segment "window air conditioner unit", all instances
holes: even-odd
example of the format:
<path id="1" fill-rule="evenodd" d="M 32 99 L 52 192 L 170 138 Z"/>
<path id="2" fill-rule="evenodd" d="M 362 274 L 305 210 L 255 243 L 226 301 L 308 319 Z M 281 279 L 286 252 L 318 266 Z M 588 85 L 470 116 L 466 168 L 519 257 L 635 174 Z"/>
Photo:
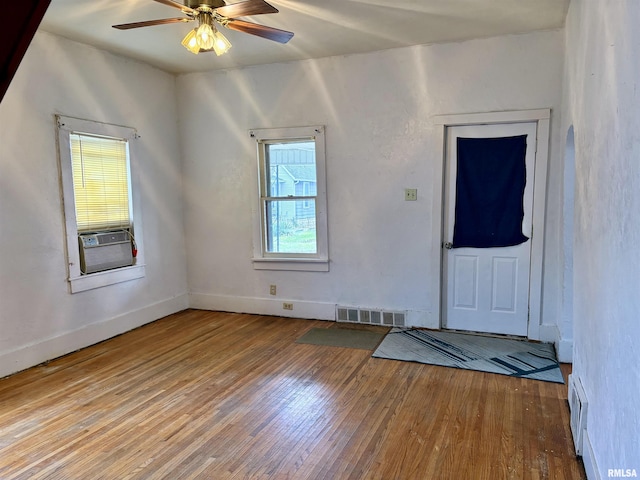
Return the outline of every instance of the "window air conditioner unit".
<path id="1" fill-rule="evenodd" d="M 125 230 L 117 230 L 119 231 L 104 232 L 89 234 L 83 234 L 79 235 L 79 239 L 81 270 L 83 274 L 87 274 L 122 267 L 133 265 L 133 259 L 131 239 L 129 232 Z"/>

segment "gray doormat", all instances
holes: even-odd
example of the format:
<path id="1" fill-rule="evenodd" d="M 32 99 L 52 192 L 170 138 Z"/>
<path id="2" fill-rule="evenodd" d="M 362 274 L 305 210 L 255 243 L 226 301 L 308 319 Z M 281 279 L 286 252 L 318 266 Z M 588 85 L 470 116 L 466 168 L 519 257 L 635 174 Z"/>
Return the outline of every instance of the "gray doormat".
<path id="1" fill-rule="evenodd" d="M 481 371 L 558 383 L 565 383 L 557 361 L 553 345 L 510 339 L 443 331 L 393 328 L 371 356 L 378 358 L 407 361 Z"/>
<path id="2" fill-rule="evenodd" d="M 342 328 L 313 328 L 296 340 L 297 343 L 350 348 L 372 350 L 376 348 L 385 336 L 384 333 L 356 329 Z"/>

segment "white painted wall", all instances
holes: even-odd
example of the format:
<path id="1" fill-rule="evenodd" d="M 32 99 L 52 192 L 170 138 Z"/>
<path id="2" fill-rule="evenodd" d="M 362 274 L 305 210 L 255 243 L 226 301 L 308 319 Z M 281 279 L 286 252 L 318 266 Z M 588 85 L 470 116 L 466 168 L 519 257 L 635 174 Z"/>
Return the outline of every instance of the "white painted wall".
<path id="1" fill-rule="evenodd" d="M 572 0 L 566 24 L 567 51 L 563 130 L 574 127 L 576 160 L 574 246 L 574 374 L 580 378 L 589 402 L 585 464 L 590 478 L 608 478 L 608 469 L 635 469 L 640 476 L 640 321 L 640 82 L 640 3 L 636 0 Z"/>
<path id="2" fill-rule="evenodd" d="M 182 218 L 181 178 L 174 77 L 151 67 L 39 31 L 30 47 L 0 107 L 0 287 L 0 377 L 101 340 L 187 307 L 185 253 Z M 140 193 L 143 221 L 144 245 L 147 265 L 145 278 L 81 293 L 69 294 L 66 278 L 63 219 L 58 178 L 56 135 L 53 117 L 55 113 L 135 127 L 141 136 L 139 157 L 132 159 L 132 168 L 137 168 L 142 186 Z"/>
<path id="3" fill-rule="evenodd" d="M 558 324 L 562 339 L 558 347 L 558 356 L 572 358 L 573 342 L 573 300 L 574 296 L 573 287 L 574 278 L 573 257 L 574 228 L 575 182 L 575 149 L 574 132 L 572 127 L 567 126 L 565 141 L 563 176 L 563 221 L 562 225 L 563 231 L 562 312 L 562 317 Z"/>
<path id="4" fill-rule="evenodd" d="M 180 129 L 183 148 L 188 276 L 192 307 L 284 315 L 282 300 L 296 303 L 292 315 L 332 319 L 334 304 L 408 310 L 410 324 L 435 327 L 439 322 L 440 273 L 437 260 L 440 254 L 442 170 L 441 139 L 431 121 L 435 115 L 492 111 L 553 108 L 552 120 L 543 315 L 547 340 L 557 341 L 561 314 L 562 157 L 564 146 L 558 115 L 561 105 L 564 39 L 561 30 L 448 44 L 403 48 L 367 54 L 179 76 L 178 85 Z M 328 273 L 259 271 L 252 269 L 252 212 L 257 205 L 256 147 L 246 132 L 252 128 L 284 127 L 326 124 L 330 265 Z M 404 202 L 404 187 L 418 188 L 418 202 Z M 269 284 L 277 284 L 278 297 L 269 297 Z"/>

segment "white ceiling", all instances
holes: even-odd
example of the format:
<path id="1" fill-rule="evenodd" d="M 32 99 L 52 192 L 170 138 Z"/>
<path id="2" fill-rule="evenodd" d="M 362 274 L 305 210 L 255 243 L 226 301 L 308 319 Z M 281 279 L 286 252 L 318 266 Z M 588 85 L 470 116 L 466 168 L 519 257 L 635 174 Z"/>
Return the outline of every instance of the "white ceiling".
<path id="1" fill-rule="evenodd" d="M 284 45 L 258 37 L 225 29 L 221 30 L 234 46 L 226 55 L 218 57 L 213 53 L 190 54 L 179 42 L 194 25 L 190 23 L 171 24 L 121 31 L 110 27 L 115 24 L 182 16 L 181 11 L 151 0 L 52 0 L 41 26 L 43 30 L 142 61 L 174 73 L 194 72 L 374 51 L 404 46 L 447 42 L 559 28 L 563 26 L 570 0 L 287 0 L 268 0 L 280 13 L 249 17 L 245 20 L 295 32 L 293 39 Z"/>

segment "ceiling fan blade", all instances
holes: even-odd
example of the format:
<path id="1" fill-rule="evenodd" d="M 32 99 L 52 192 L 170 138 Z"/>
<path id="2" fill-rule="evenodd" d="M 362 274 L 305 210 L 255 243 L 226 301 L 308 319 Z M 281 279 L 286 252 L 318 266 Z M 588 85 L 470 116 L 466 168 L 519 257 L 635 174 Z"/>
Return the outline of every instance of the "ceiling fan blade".
<path id="1" fill-rule="evenodd" d="M 261 14 L 278 13 L 278 9 L 263 0 L 248 0 L 241 2 L 220 7 L 215 10 L 215 12 L 225 17 L 238 17 L 256 15 Z"/>
<path id="2" fill-rule="evenodd" d="M 168 18 L 166 19 L 162 19 L 146 21 L 129 23 L 116 25 L 113 25 L 113 28 L 124 30 L 143 27 L 151 26 L 168 24 L 177 23 L 182 23 L 194 20 L 190 18 Z"/>
<path id="3" fill-rule="evenodd" d="M 197 15 L 197 11 L 183 4 L 170 0 L 153 0 L 159 3 L 179 9 L 185 13 L 189 13 L 192 14 Z"/>
<path id="4" fill-rule="evenodd" d="M 287 43 L 294 35 L 294 33 L 274 28 L 240 20 L 231 19 L 223 24 L 230 29 L 258 36 L 281 43 Z"/>

